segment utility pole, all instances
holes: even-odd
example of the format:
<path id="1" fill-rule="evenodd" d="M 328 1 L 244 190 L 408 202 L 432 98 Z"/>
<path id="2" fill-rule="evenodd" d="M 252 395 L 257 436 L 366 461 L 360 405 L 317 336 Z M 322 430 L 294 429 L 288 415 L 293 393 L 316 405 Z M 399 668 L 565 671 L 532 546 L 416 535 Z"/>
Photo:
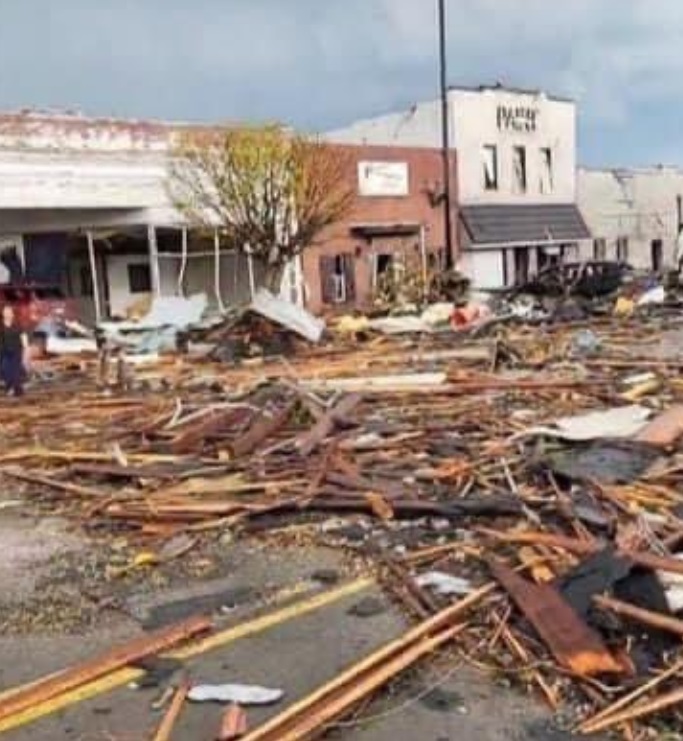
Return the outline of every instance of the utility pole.
<path id="1" fill-rule="evenodd" d="M 449 110 L 446 41 L 446 11 L 445 0 L 438 0 L 439 49 L 440 69 L 442 140 L 443 173 L 444 185 L 444 224 L 446 243 L 446 268 L 450 270 L 453 266 L 453 235 L 452 212 L 451 183 L 450 121 Z"/>

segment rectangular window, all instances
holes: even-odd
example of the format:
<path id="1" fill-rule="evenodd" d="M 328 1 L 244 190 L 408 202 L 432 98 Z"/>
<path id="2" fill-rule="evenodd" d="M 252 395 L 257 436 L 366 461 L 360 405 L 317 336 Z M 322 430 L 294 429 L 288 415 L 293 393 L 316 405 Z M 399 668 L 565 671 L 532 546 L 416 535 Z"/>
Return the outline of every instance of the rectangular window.
<path id="1" fill-rule="evenodd" d="M 607 259 L 607 255 L 606 240 L 603 238 L 599 238 L 594 240 L 593 247 L 593 256 L 595 261 L 604 261 Z"/>
<path id="2" fill-rule="evenodd" d="M 355 273 L 354 256 L 348 252 L 331 256 L 320 256 L 319 265 L 323 304 L 345 304 L 355 301 Z"/>
<path id="3" fill-rule="evenodd" d="M 539 192 L 544 195 L 552 193 L 554 188 L 553 177 L 553 161 L 552 150 L 549 148 L 540 148 L 540 171 Z"/>
<path id="4" fill-rule="evenodd" d="M 628 262 L 629 256 L 629 246 L 627 237 L 618 237 L 616 243 L 616 255 L 617 261 L 623 263 Z"/>
<path id="5" fill-rule="evenodd" d="M 127 266 L 129 289 L 129 293 L 150 293 L 152 289 L 151 278 L 151 272 L 149 264 L 130 264 Z"/>
<path id="6" fill-rule="evenodd" d="M 495 145 L 484 145 L 482 151 L 483 180 L 484 184 L 484 189 L 488 191 L 494 191 L 498 189 L 498 164 L 497 149 Z"/>
<path id="7" fill-rule="evenodd" d="M 520 194 L 526 193 L 527 187 L 527 174 L 526 151 L 525 147 L 516 145 L 513 149 L 513 193 Z"/>

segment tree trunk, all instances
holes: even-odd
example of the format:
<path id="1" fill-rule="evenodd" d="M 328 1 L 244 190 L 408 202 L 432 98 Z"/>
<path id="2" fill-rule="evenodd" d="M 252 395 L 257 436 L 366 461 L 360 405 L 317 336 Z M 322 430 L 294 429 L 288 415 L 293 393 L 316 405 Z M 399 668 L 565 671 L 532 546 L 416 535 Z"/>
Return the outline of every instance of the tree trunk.
<path id="1" fill-rule="evenodd" d="M 284 272 L 284 265 L 278 262 L 278 263 L 267 265 L 264 277 L 264 285 L 273 294 L 278 295 L 280 292 L 281 285 Z"/>

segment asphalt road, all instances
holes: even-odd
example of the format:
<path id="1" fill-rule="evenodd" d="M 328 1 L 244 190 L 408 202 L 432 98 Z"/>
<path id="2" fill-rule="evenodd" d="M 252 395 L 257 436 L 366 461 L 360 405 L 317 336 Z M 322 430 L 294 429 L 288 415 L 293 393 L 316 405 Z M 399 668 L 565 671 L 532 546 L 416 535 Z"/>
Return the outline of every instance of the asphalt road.
<path id="1" fill-rule="evenodd" d="M 252 727 L 327 681 L 348 666 L 405 631 L 405 619 L 374 586 L 307 613 L 277 623 L 250 636 L 231 641 L 187 661 L 186 669 L 194 682 L 256 684 L 285 690 L 284 701 L 267 709 L 249 709 L 248 716 Z M 499 741 L 529 739 L 556 741 L 569 737 L 551 731 L 544 709 L 533 700 L 493 684 L 481 674 L 463 666 L 453 656 L 442 655 L 403 676 L 343 724 L 330 730 L 330 737 L 368 741 L 439 741 L 454 740 Z M 320 585 L 310 577 L 321 570 L 343 572 L 338 554 L 324 549 L 286 548 L 236 552 L 222 578 L 162 590 L 130 600 L 133 614 L 171 616 L 184 600 L 215 594 L 242 594 L 238 605 L 221 619 L 223 630 L 246 624 L 255 617 L 338 586 Z M 123 686 L 46 714 L 33 722 L 0 734 L 2 740 L 139 741 L 150 738 L 162 715 L 150 707 L 159 694 L 160 688 L 139 689 Z M 0 638 L 0 685 L 5 689 L 45 675 L 89 657 L 141 632 L 139 620 L 119 615 L 109 616 L 92 629 L 73 635 L 50 632 Z M 3 599 L 25 599 L 48 558 L 59 558 L 63 552 L 91 547 L 63 531 L 61 523 L 29 523 L 5 514 L 0 515 L 0 542 L 14 544 L 5 550 L 0 577 Z M 172 741 L 209 741 L 215 738 L 223 708 L 217 704 L 188 704 L 184 707 Z M 279 603 L 266 605 L 250 595 L 248 588 L 266 582 Z M 371 614 L 364 616 L 353 614 L 359 603 Z"/>

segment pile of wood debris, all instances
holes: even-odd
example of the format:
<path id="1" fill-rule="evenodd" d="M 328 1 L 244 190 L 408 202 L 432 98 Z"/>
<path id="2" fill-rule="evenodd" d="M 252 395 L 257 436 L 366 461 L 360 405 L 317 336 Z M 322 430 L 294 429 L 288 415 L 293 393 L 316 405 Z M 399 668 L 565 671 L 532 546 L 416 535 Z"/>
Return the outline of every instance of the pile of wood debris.
<path id="1" fill-rule="evenodd" d="M 681 356 L 670 350 L 680 329 L 668 323 L 606 320 L 557 328 L 498 327 L 495 336 L 473 342 L 448 336 L 406 341 L 383 339 L 352 346 L 299 351 L 295 360 L 238 368 L 176 359 L 137 372 L 137 381 L 157 390 L 113 395 L 77 378 L 36 391 L 26 402 L 2 402 L 2 475 L 38 507 L 78 519 L 84 527 L 121 534 L 152 551 L 180 534 L 209 538 L 227 528 L 244 533 L 297 526 L 327 537 L 318 524 L 334 515 L 363 524 L 366 536 L 345 545 L 361 550 L 378 577 L 418 622 L 403 640 L 315 698 L 246 738 L 283 738 L 321 726 L 353 705 L 361 685 L 369 691 L 446 642 L 477 666 L 535 687 L 552 709 L 573 713 L 574 727 L 584 733 L 618 728 L 628 739 L 676 719 L 683 692 L 680 682 L 683 591 L 683 457 L 678 446 L 683 434 Z M 587 353 L 583 333 L 595 339 Z"/>

